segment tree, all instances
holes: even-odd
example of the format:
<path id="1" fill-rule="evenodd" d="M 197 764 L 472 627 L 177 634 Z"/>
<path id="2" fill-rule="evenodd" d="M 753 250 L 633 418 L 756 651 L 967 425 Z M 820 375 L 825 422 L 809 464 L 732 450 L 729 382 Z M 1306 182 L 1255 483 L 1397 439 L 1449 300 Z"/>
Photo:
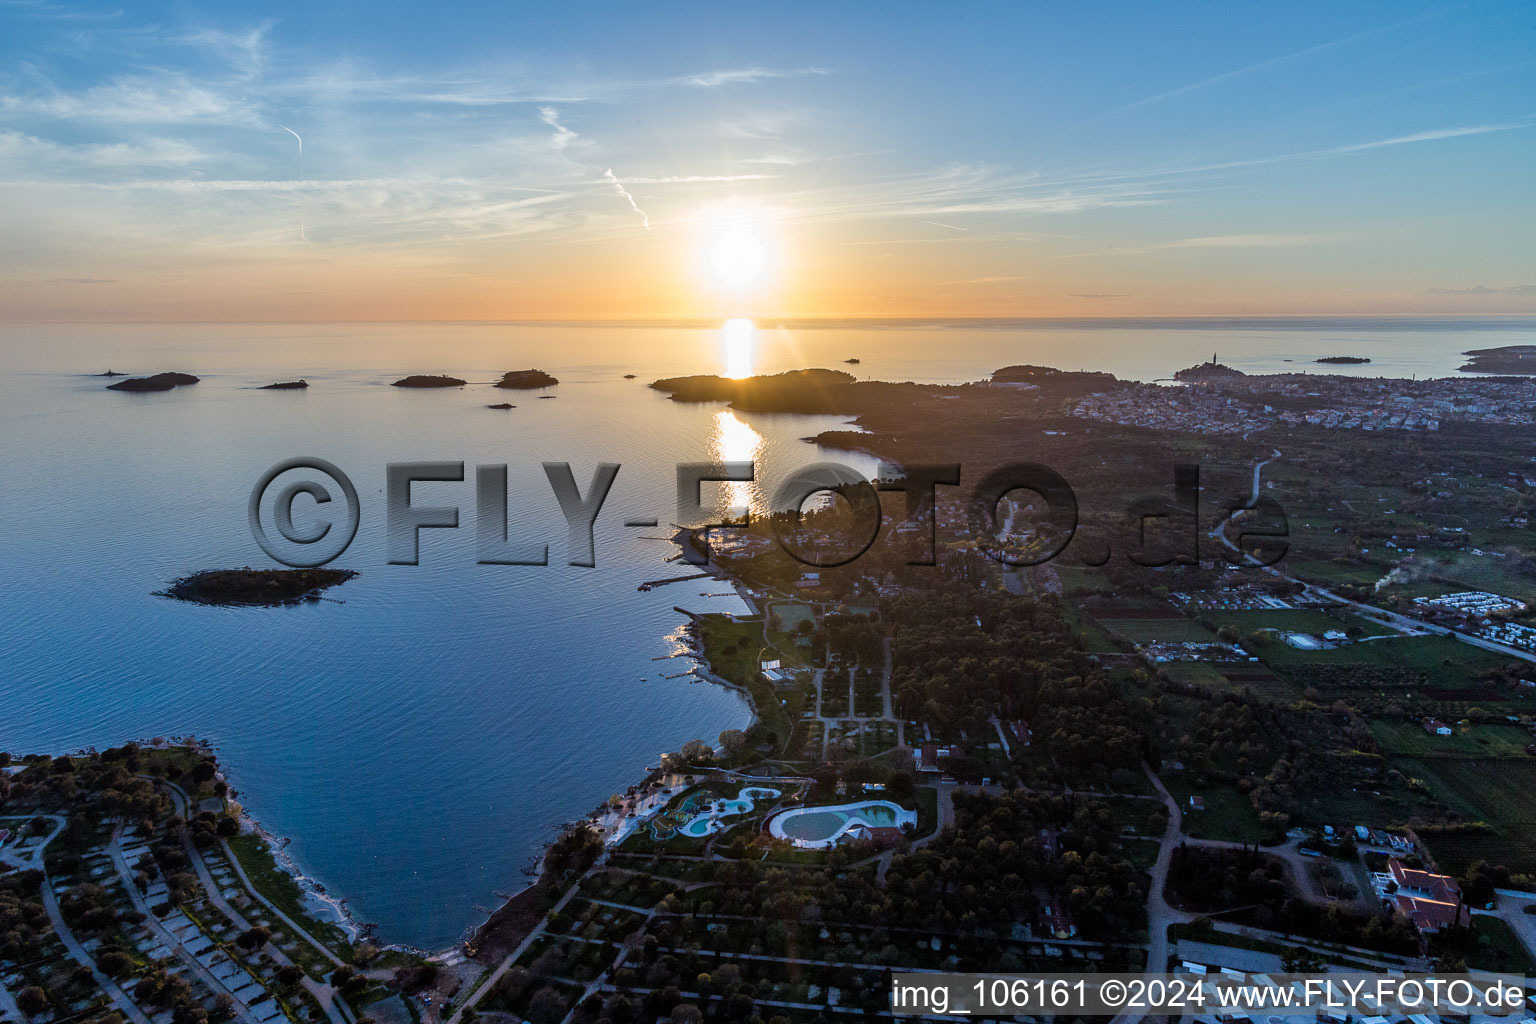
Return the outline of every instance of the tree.
<path id="1" fill-rule="evenodd" d="M 242 933 L 237 937 L 236 942 L 239 947 L 249 951 L 253 951 L 265 945 L 271 939 L 271 933 L 267 928 L 260 926 L 255 926 Z"/>
<path id="2" fill-rule="evenodd" d="M 48 1005 L 48 997 L 42 988 L 34 985 L 22 988 L 15 996 L 15 1001 L 18 1009 L 23 1013 L 29 1016 L 33 1016 L 42 1012 Z"/>
<path id="3" fill-rule="evenodd" d="M 728 729 L 721 732 L 718 738 L 719 744 L 730 754 L 737 754 L 746 747 L 747 740 L 744 731 L 737 729 Z"/>
<path id="4" fill-rule="evenodd" d="M 279 968 L 275 975 L 280 986 L 286 989 L 296 988 L 304 978 L 304 970 L 297 965 L 290 963 Z"/>

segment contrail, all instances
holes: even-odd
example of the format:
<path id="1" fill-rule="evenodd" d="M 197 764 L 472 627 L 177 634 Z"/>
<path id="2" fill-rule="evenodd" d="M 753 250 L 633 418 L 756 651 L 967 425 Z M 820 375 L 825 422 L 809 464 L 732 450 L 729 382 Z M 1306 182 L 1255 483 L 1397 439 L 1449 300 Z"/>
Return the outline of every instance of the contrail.
<path id="1" fill-rule="evenodd" d="M 278 126 L 290 134 L 298 141 L 298 177 L 301 182 L 304 178 L 303 169 L 303 143 L 302 138 L 298 133 L 283 125 Z M 304 216 L 301 211 L 300 228 L 300 234 L 301 240 L 307 243 L 308 239 L 305 229 Z"/>
<path id="2" fill-rule="evenodd" d="M 648 215 L 640 208 L 632 195 L 623 185 L 611 169 L 605 169 L 604 176 L 613 186 L 618 195 L 625 199 L 634 211 L 642 217 L 643 226 L 648 232 L 649 228 Z"/>
<path id="3" fill-rule="evenodd" d="M 285 126 L 279 125 L 279 127 L 293 136 L 298 142 L 299 179 L 303 180 L 303 142 L 301 136 L 296 132 Z"/>

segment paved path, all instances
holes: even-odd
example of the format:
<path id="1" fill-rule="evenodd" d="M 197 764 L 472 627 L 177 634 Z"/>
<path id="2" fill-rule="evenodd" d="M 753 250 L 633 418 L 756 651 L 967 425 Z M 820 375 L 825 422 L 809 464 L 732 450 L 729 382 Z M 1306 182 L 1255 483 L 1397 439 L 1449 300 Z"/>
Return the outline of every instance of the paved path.
<path id="1" fill-rule="evenodd" d="M 37 815 L 55 821 L 55 829 L 42 842 L 28 850 L 25 857 L 15 850 L 0 852 L 0 862 L 25 870 L 35 869 L 45 871 L 40 888 L 40 897 L 53 929 L 71 958 L 91 971 L 97 985 L 120 1012 L 136 1024 L 150 1024 L 150 1020 L 115 981 L 100 970 L 93 957 L 75 938 L 63 917 L 51 879 L 46 874 L 43 857 L 44 848 L 64 829 L 65 821 L 61 816 Z M 0 985 L 0 1006 L 21 1020 L 22 1016 L 8 990 Z"/>
<path id="2" fill-rule="evenodd" d="M 483 982 L 448 1019 L 447 1024 L 460 1024 L 465 1010 L 474 1006 L 489 993 L 519 958 L 545 930 L 551 916 L 560 911 L 576 896 L 579 886 L 579 880 L 574 882 L 545 916 Z"/>
<path id="3" fill-rule="evenodd" d="M 1536 960 L 1536 914 L 1525 912 L 1528 907 L 1536 906 L 1536 898 L 1499 895 L 1495 911 L 1472 910 L 1474 914 L 1499 917 L 1510 927 L 1532 958 Z"/>
<path id="4" fill-rule="evenodd" d="M 128 863 L 121 842 L 123 827 L 119 826 L 114 832 L 107 851 L 137 911 L 145 916 L 144 923 L 161 943 L 170 950 L 215 994 L 225 994 L 229 996 L 236 1017 L 250 1024 L 257 1024 L 257 1019 L 248 1005 L 237 997 L 192 954 L 182 944 L 153 913 L 134 881 L 134 870 Z"/>
<path id="5" fill-rule="evenodd" d="M 183 850 L 213 905 L 239 930 L 248 931 L 253 924 L 224 898 L 201 853 L 185 833 L 182 838 Z M 350 1024 L 356 1018 L 332 986 L 309 977 L 306 972 L 301 983 L 315 998 L 333 1024 Z M 165 779 L 165 783 L 180 814 L 185 818 L 191 804 L 190 797 L 176 784 Z M 290 965 L 294 962 L 280 947 L 269 941 L 264 948 L 281 967 Z M 260 899 L 260 895 L 248 883 L 245 889 L 254 897 Z M 235 859 L 231 853 L 229 861 L 233 867 Z M 240 872 L 239 876 L 244 883 L 246 877 Z M 317 947 L 324 953 L 329 952 L 322 947 Z"/>

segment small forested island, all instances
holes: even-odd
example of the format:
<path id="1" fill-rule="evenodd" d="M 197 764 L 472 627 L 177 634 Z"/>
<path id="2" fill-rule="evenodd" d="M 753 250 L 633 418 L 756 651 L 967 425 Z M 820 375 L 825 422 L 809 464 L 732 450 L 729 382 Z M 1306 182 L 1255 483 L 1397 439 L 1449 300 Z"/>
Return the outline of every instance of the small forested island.
<path id="1" fill-rule="evenodd" d="M 1536 374 L 1536 345 L 1514 345 L 1495 348 L 1466 351 L 1462 354 L 1470 357 L 1470 361 L 1458 368 L 1461 372 L 1496 374 Z"/>
<path id="2" fill-rule="evenodd" d="M 435 388 L 458 387 L 464 386 L 467 382 L 459 378 L 441 375 L 412 375 L 393 382 L 391 386 L 406 388 Z"/>
<path id="3" fill-rule="evenodd" d="M 512 403 L 505 403 L 490 404 L 486 406 L 486 408 L 496 410 L 509 410 L 515 408 L 515 407 Z"/>
<path id="4" fill-rule="evenodd" d="M 630 380 L 635 379 L 637 375 L 632 373 L 623 375 L 623 379 Z"/>
<path id="5" fill-rule="evenodd" d="M 125 376 L 127 375 L 109 368 L 108 370 L 103 373 L 96 375 L 103 377 L 116 377 Z"/>
<path id="6" fill-rule="evenodd" d="M 1350 365 L 1368 364 L 1372 361 L 1366 357 L 1344 356 L 1329 356 L 1316 359 L 1315 362 L 1319 364 Z"/>
<path id="7" fill-rule="evenodd" d="M 309 387 L 306 380 L 301 379 L 296 381 L 276 382 L 262 387 L 261 390 L 288 390 L 305 389 Z"/>
<path id="8" fill-rule="evenodd" d="M 126 379 L 106 386 L 111 390 L 139 392 L 167 391 L 177 386 L 195 384 L 199 382 L 199 378 L 190 374 L 178 372 L 163 372 L 147 377 Z"/>
<path id="9" fill-rule="evenodd" d="M 494 386 L 499 388 L 510 389 L 535 389 L 549 387 L 559 384 L 558 379 L 544 371 L 536 369 L 507 371 Z"/>
<path id="10" fill-rule="evenodd" d="M 1097 387 L 1110 388 L 1122 383 L 1110 373 L 1099 371 L 1065 371 L 1050 367 L 1025 364 L 1019 364 L 1001 368 L 993 372 L 990 378 L 991 384 L 1026 384 L 1039 385 L 1046 382 L 1058 384 L 1070 381 L 1077 384 L 1090 384 Z"/>
<path id="11" fill-rule="evenodd" d="M 856 357 L 844 359 L 845 364 L 856 365 L 860 364 L 861 360 Z"/>
<path id="12" fill-rule="evenodd" d="M 820 368 L 789 371 L 775 375 L 735 379 L 710 374 L 657 380 L 649 386 L 668 394 L 673 401 L 689 402 L 726 401 L 742 411 L 821 412 L 836 404 L 835 398 L 855 383 L 855 378 L 847 372 Z"/>
<path id="13" fill-rule="evenodd" d="M 177 580 L 157 595 L 207 605 L 253 607 L 272 607 L 296 604 L 304 600 L 317 600 L 324 590 L 344 583 L 359 575 L 355 571 L 318 568 L 260 570 L 244 567 L 239 569 L 203 571 Z"/>

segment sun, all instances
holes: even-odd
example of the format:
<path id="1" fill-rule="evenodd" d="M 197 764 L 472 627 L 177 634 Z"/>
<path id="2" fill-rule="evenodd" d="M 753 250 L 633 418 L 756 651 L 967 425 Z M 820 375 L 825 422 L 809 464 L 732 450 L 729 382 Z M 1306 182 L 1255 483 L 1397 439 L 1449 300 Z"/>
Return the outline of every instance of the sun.
<path id="1" fill-rule="evenodd" d="M 710 244 L 708 260 L 711 272 L 718 282 L 731 288 L 739 288 L 754 284 L 761 279 L 766 265 L 766 246 L 761 235 L 749 225 L 727 225 L 717 231 Z"/>
<path id="2" fill-rule="evenodd" d="M 780 264 L 779 240 L 772 211 L 751 204 L 731 204 L 701 209 L 696 214 L 695 258 L 698 271 L 720 298 L 738 300 L 768 287 Z"/>

